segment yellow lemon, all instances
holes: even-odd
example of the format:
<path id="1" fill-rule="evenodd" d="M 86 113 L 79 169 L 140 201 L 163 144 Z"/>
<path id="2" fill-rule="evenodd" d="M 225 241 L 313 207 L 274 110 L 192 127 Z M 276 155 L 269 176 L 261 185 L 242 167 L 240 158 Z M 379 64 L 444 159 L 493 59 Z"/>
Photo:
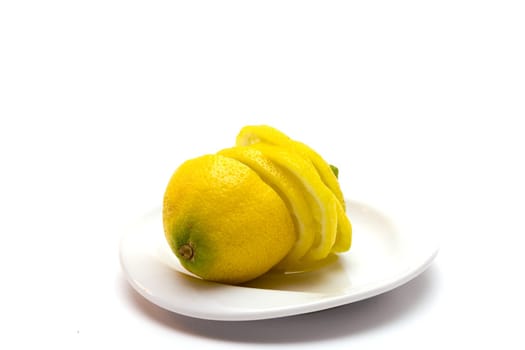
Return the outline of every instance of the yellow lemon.
<path id="1" fill-rule="evenodd" d="M 178 168 L 170 180 L 164 196 L 163 217 L 165 236 L 171 248 L 186 269 L 204 279 L 228 283 L 240 283 L 256 278 L 273 268 L 288 271 L 309 270 L 322 265 L 337 253 L 350 249 L 352 238 L 352 226 L 346 214 L 344 201 L 337 177 L 337 168 L 329 164 L 316 152 L 308 146 L 269 126 L 260 125 L 243 127 L 236 138 L 236 146 L 222 150 L 214 155 L 207 155 L 187 161 Z"/>
<path id="2" fill-rule="evenodd" d="M 286 204 L 278 193 L 270 186 L 251 168 L 235 159 L 218 154 L 202 156 L 185 162 L 175 171 L 169 182 L 164 196 L 163 211 L 163 221 L 165 236 L 172 250 L 186 269 L 196 275 L 208 280 L 230 283 L 241 283 L 255 278 L 263 274 L 281 261 L 289 252 L 295 243 L 296 235 L 294 221 Z"/>

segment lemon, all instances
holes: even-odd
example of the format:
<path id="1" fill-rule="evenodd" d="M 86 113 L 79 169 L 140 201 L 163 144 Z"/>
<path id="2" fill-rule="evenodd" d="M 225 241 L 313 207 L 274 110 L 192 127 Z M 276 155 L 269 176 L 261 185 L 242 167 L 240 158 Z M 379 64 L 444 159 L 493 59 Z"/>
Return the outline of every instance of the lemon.
<path id="1" fill-rule="evenodd" d="M 165 236 L 172 250 L 186 269 L 196 275 L 208 280 L 229 283 L 242 283 L 262 275 L 278 263 L 289 253 L 296 241 L 296 232 L 294 222 L 286 204 L 275 190 L 261 179 L 259 175 L 249 167 L 235 159 L 218 154 L 203 156 L 184 162 L 175 172 L 170 179 L 164 196 L 163 211 L 163 221 Z"/>
<path id="2" fill-rule="evenodd" d="M 308 146 L 269 126 L 261 125 L 243 127 L 237 137 L 235 146 L 221 150 L 216 154 L 199 157 L 185 162 L 175 172 L 169 182 L 164 196 L 163 215 L 164 232 L 169 245 L 184 267 L 190 272 L 207 280 L 236 284 L 251 280 L 274 268 L 286 271 L 308 270 L 322 265 L 337 253 L 347 251 L 351 246 L 352 226 L 345 212 L 345 204 L 338 180 L 338 169 L 324 160 L 318 153 Z"/>

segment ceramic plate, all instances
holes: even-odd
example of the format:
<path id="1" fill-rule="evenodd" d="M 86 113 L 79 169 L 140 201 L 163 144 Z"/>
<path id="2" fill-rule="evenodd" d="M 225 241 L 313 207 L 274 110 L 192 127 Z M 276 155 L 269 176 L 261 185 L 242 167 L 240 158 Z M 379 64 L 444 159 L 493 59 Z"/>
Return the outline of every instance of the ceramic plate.
<path id="1" fill-rule="evenodd" d="M 170 311 L 192 317 L 215 320 L 251 320 L 281 317 L 317 311 L 350 303 L 377 295 L 390 290 L 407 282 L 425 270 L 436 256 L 438 249 L 432 236 L 425 232 L 425 228 L 410 219 L 408 226 L 390 215 L 363 202 L 347 201 L 347 211 L 353 225 L 353 242 L 350 251 L 314 271 L 290 274 L 271 272 L 249 283 L 239 286 L 228 285 L 204 281 L 186 272 L 172 253 L 164 238 L 162 224 L 161 209 L 153 210 L 139 219 L 127 229 L 120 246 L 120 259 L 123 270 L 131 286 L 150 302 Z"/>

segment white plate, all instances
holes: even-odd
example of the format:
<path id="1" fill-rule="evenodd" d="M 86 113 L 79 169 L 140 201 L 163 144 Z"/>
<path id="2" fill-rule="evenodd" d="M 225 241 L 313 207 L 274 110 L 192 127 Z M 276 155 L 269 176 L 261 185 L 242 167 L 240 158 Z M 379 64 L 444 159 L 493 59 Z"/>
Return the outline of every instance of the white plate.
<path id="1" fill-rule="evenodd" d="M 391 217 L 363 203 L 350 201 L 347 205 L 347 211 L 353 225 L 353 241 L 351 250 L 330 263 L 314 271 L 287 275 L 271 272 L 256 280 L 240 287 L 204 281 L 188 274 L 173 255 L 164 239 L 160 208 L 146 214 L 130 227 L 121 241 L 120 254 L 121 265 L 129 282 L 140 294 L 153 303 L 167 310 L 193 317 L 216 320 L 254 320 L 287 316 L 327 309 L 371 297 L 390 290 L 407 282 L 425 270 L 437 254 L 437 245 L 421 225 L 403 226 Z"/>

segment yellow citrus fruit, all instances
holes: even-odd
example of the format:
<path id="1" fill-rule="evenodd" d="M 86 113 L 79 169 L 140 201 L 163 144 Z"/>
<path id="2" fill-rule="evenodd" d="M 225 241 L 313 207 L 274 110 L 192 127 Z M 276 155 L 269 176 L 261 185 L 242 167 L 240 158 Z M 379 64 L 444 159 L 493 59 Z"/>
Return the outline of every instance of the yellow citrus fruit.
<path id="1" fill-rule="evenodd" d="M 293 218 L 281 196 L 252 169 L 238 160 L 218 154 L 202 156 L 185 162 L 175 171 L 169 182 L 164 196 L 163 211 L 163 221 L 165 236 L 172 250 L 187 270 L 207 280 L 229 283 L 242 283 L 262 275 L 278 263 L 289 253 L 296 241 L 296 232 Z"/>
<path id="2" fill-rule="evenodd" d="M 352 227 L 345 211 L 345 204 L 337 176 L 338 169 L 329 164 L 316 152 L 308 146 L 269 126 L 261 125 L 243 127 L 236 138 L 236 146 L 222 150 L 214 155 L 207 155 L 187 161 L 180 166 L 169 181 L 164 197 L 163 220 L 166 239 L 183 266 L 191 272 L 207 280 L 231 283 L 241 283 L 255 278 L 273 268 L 288 271 L 308 270 L 320 266 L 336 253 L 347 251 L 351 247 Z"/>

